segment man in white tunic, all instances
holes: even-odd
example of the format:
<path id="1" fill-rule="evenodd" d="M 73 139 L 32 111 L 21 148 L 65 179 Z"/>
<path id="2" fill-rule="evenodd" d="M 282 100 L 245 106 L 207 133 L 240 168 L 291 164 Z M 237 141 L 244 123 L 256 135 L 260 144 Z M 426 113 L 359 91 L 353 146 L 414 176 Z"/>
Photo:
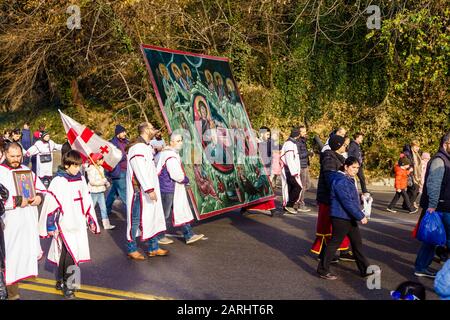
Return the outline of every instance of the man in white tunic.
<path id="1" fill-rule="evenodd" d="M 42 208 L 39 223 L 39 233 L 41 237 L 53 237 L 48 255 L 48 260 L 58 265 L 58 275 L 56 289 L 63 291 L 65 297 L 70 299 L 74 297 L 74 288 L 73 283 L 70 283 L 71 275 L 76 269 L 79 263 L 90 261 L 90 253 L 88 239 L 87 228 L 88 224 L 90 229 L 93 233 L 100 233 L 100 229 L 98 224 L 91 197 L 84 177 L 80 172 L 80 168 L 82 161 L 80 153 L 73 149 L 62 156 L 62 164 L 50 185 Z"/>
<path id="2" fill-rule="evenodd" d="M 283 145 L 280 158 L 282 165 L 282 169 L 281 173 L 282 181 L 283 207 L 288 213 L 295 214 L 298 212 L 294 209 L 294 204 L 298 201 L 302 189 L 302 185 L 300 177 L 300 172 L 301 168 L 300 163 L 300 159 L 296 140 L 300 138 L 300 132 L 299 128 L 293 128 L 290 137 Z"/>
<path id="3" fill-rule="evenodd" d="M 194 220 L 193 214 L 190 208 L 189 202 L 187 197 L 185 185 L 190 182 L 183 169 L 179 152 L 182 148 L 183 144 L 183 135 L 176 133 L 172 133 L 169 146 L 164 148 L 160 153 L 157 165 L 157 169 L 160 185 L 160 189 L 166 224 L 168 226 L 172 224 L 175 227 L 182 227 L 184 238 L 187 244 L 193 243 L 203 238 L 204 234 L 194 234 L 191 224 Z M 169 244 L 174 241 L 161 234 L 159 240 L 159 244 Z"/>
<path id="4" fill-rule="evenodd" d="M 19 299 L 18 286 L 18 281 L 31 277 L 37 276 L 38 272 L 38 261 L 42 255 L 38 231 L 38 211 L 37 206 L 41 203 L 42 199 L 41 193 L 45 192 L 45 188 L 41 181 L 33 173 L 34 187 L 37 193 L 35 197 L 27 198 L 17 193 L 14 180 L 14 172 L 20 170 L 31 170 L 27 167 L 20 164 L 23 158 L 21 146 L 16 143 L 11 143 L 6 146 L 5 151 L 6 159 L 0 166 L 0 183 L 9 191 L 9 195 L 4 204 L 5 208 L 5 214 L 3 215 L 5 250 L 5 277 L 8 288 L 9 299 Z"/>
<path id="5" fill-rule="evenodd" d="M 159 248 L 158 239 L 158 235 L 166 230 L 166 226 L 161 199 L 159 183 L 153 156 L 153 152 L 152 148 L 149 144 L 156 132 L 152 124 L 146 122 L 138 125 L 138 130 L 139 136 L 135 142 L 131 143 L 127 146 L 127 204 L 127 253 L 129 258 L 136 260 L 144 260 L 145 258 L 138 250 L 136 241 L 136 237 L 140 235 L 142 241 L 148 241 L 148 250 L 147 255 L 150 257 L 167 255 L 169 251 Z"/>
<path id="6" fill-rule="evenodd" d="M 47 189 L 52 179 L 53 173 L 53 151 L 57 150 L 61 150 L 62 146 L 61 144 L 58 144 L 51 140 L 48 132 L 43 131 L 41 134 L 40 139 L 32 146 L 26 151 L 26 156 L 29 157 L 36 155 L 36 167 L 36 174 L 41 180 Z"/>

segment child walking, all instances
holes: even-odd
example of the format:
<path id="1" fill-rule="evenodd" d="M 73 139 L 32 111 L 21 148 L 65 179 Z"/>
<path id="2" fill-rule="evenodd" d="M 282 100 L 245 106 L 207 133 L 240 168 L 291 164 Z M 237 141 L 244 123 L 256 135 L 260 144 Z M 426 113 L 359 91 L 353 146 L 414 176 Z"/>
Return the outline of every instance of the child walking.
<path id="1" fill-rule="evenodd" d="M 96 153 L 90 155 L 90 163 L 86 169 L 88 180 L 88 187 L 91 194 L 94 209 L 98 202 L 101 214 L 103 227 L 107 230 L 111 230 L 115 228 L 115 226 L 111 225 L 107 213 L 105 198 L 105 192 L 109 184 L 108 180 L 105 178 L 104 169 L 102 166 L 104 161 L 102 153 Z"/>
<path id="2" fill-rule="evenodd" d="M 411 203 L 410 199 L 407 193 L 408 181 L 408 177 L 412 170 L 410 160 L 406 157 L 402 157 L 395 165 L 394 169 L 395 175 L 395 184 L 396 194 L 391 202 L 388 206 L 386 210 L 395 214 L 397 211 L 393 209 L 400 197 L 403 197 L 405 203 L 407 207 L 410 214 L 417 213 L 418 209 L 413 207 Z"/>
<path id="3" fill-rule="evenodd" d="M 58 265 L 56 289 L 62 290 L 65 298 L 70 299 L 75 298 L 75 289 L 79 287 L 79 283 L 72 283 L 79 278 L 79 263 L 90 261 L 90 255 L 87 230 L 88 225 L 91 232 L 100 233 L 92 201 L 85 178 L 80 172 L 82 161 L 81 155 L 78 151 L 72 150 L 62 156 L 62 165 L 58 170 L 55 177 L 51 182 L 47 191 L 39 221 L 39 232 L 41 237 L 53 237 L 48 255 L 50 261 Z"/>

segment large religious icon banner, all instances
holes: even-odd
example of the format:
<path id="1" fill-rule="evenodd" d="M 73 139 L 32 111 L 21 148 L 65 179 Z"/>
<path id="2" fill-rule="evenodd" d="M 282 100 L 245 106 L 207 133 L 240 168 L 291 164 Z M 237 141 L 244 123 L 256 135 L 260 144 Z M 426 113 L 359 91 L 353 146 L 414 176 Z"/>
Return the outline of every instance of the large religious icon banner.
<path id="1" fill-rule="evenodd" d="M 257 151 L 257 142 L 236 84 L 233 78 L 228 58 L 214 57 L 171 50 L 142 44 L 141 48 L 160 107 L 169 131 L 183 134 L 184 145 L 180 152 L 185 172 L 191 182 L 187 189 L 194 209 L 198 219 L 203 219 L 245 206 L 273 199 L 274 195 L 270 182 Z"/>

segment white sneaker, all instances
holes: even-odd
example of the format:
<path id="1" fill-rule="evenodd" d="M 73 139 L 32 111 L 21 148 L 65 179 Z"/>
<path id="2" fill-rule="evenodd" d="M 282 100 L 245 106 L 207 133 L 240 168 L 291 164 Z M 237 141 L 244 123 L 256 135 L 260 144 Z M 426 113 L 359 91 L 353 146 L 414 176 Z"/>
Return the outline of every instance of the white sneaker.
<path id="1" fill-rule="evenodd" d="M 170 239 L 165 236 L 165 237 L 162 238 L 158 240 L 158 244 L 166 245 L 168 244 L 172 244 L 174 241 Z"/>
<path id="2" fill-rule="evenodd" d="M 115 225 L 111 225 L 109 219 L 102 219 L 102 223 L 105 230 L 111 230 L 115 228 L 116 227 Z"/>
<path id="3" fill-rule="evenodd" d="M 191 244 L 203 238 L 205 236 L 202 234 L 196 234 L 191 237 L 191 238 L 186 241 L 186 244 Z"/>

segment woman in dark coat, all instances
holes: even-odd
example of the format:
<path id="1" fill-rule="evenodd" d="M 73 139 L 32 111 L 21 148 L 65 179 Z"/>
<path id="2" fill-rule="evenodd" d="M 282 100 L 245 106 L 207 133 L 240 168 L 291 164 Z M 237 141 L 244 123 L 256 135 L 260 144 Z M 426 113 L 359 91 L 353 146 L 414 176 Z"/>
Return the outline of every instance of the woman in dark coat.
<path id="1" fill-rule="evenodd" d="M 358 172 L 360 165 L 358 159 L 351 156 L 346 159 L 343 167 L 339 170 L 330 174 L 331 195 L 330 212 L 332 227 L 332 236 L 324 254 L 319 263 L 317 271 L 320 277 L 329 280 L 334 280 L 338 278 L 329 271 L 330 264 L 338 248 L 345 236 L 348 236 L 352 247 L 357 266 L 362 277 L 368 276 L 367 270 L 369 263 L 362 253 L 362 241 L 357 221 L 359 221 L 363 224 L 367 224 L 368 221 L 364 213 L 361 209 L 361 201 L 356 186 L 354 178 Z"/>

